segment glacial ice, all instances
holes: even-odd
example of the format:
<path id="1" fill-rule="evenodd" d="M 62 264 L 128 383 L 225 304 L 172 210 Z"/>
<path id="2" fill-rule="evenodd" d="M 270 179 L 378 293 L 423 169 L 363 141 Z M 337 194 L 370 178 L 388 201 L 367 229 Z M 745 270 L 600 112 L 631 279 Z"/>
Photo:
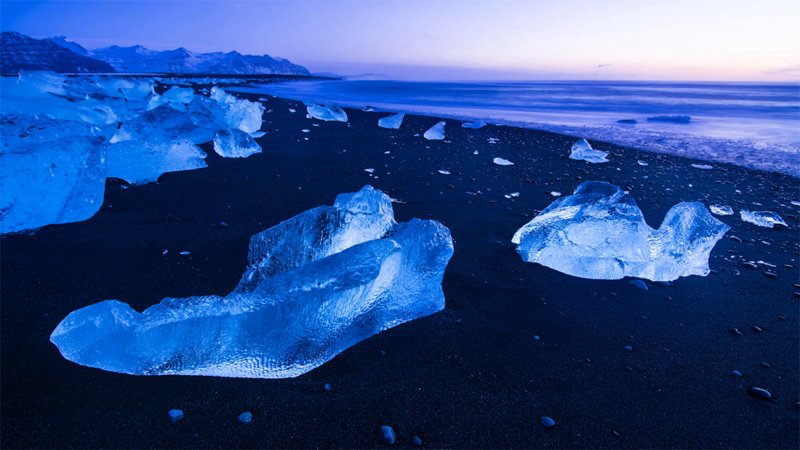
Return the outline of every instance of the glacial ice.
<path id="1" fill-rule="evenodd" d="M 726 205 L 722 205 L 712 204 L 709 208 L 712 213 L 716 215 L 722 216 L 726 216 L 733 215 L 734 211 L 731 207 Z"/>
<path id="2" fill-rule="evenodd" d="M 467 122 L 463 122 L 462 125 L 463 128 L 472 129 L 479 129 L 485 126 L 486 126 L 486 122 L 482 120 L 477 120 L 479 121 Z"/>
<path id="3" fill-rule="evenodd" d="M 575 160 L 581 160 L 592 163 L 604 163 L 609 162 L 607 158 L 608 152 L 593 149 L 586 139 L 581 139 L 571 146 L 571 153 L 569 158 Z"/>
<path id="4" fill-rule="evenodd" d="M 260 130 L 262 125 L 262 119 L 264 108 L 259 102 L 254 102 L 244 99 L 239 99 L 216 86 L 211 89 L 210 97 L 217 102 L 224 112 L 224 121 L 229 129 L 238 129 L 248 133 L 254 133 Z"/>
<path id="5" fill-rule="evenodd" d="M 337 105 L 329 104 L 325 105 L 321 104 L 307 104 L 307 111 L 309 116 L 316 119 L 326 121 L 348 122 L 348 117 L 345 111 Z"/>
<path id="6" fill-rule="evenodd" d="M 196 169 L 208 167 L 204 160 L 207 155 L 198 147 L 190 141 L 186 140 L 168 141 L 163 142 L 133 141 L 129 140 L 108 146 L 107 167 L 107 177 L 121 178 L 131 184 L 137 185 L 155 182 L 163 173 Z"/>
<path id="7" fill-rule="evenodd" d="M 385 117 L 379 119 L 378 126 L 382 128 L 393 129 L 399 129 L 401 125 L 405 115 L 404 113 L 398 113 L 393 115 Z"/>
<path id="8" fill-rule="evenodd" d="M 317 207 L 251 237 L 248 267 L 238 287 L 226 296 L 201 296 L 179 299 L 170 297 L 140 313 L 118 300 L 108 300 L 71 312 L 52 332 L 51 339 L 65 358 L 82 365 L 117 372 L 141 375 L 197 375 L 258 378 L 294 377 L 314 369 L 361 340 L 402 323 L 438 312 L 446 306 L 441 286 L 444 270 L 454 250 L 449 230 L 435 221 L 415 219 L 396 225 L 389 196 L 367 185 L 360 192 L 338 196 L 333 206 Z"/>
<path id="9" fill-rule="evenodd" d="M 514 165 L 514 163 L 506 159 L 498 157 L 493 158 L 493 163 L 497 165 L 505 166 L 509 166 Z"/>
<path id="10" fill-rule="evenodd" d="M 0 194 L 0 230 L 2 234 L 37 228 L 50 224 L 75 222 L 88 219 L 98 211 L 103 202 L 106 172 L 106 153 L 102 138 L 91 125 L 44 116 L 26 116 L 4 115 L 0 119 Z"/>
<path id="11" fill-rule="evenodd" d="M 429 129 L 424 133 L 423 137 L 428 140 L 443 140 L 445 136 L 445 121 L 441 121 L 436 124 Z"/>
<path id="12" fill-rule="evenodd" d="M 786 222 L 777 213 L 769 211 L 751 211 L 743 209 L 740 212 L 740 216 L 742 221 L 751 223 L 761 227 L 772 228 L 776 225 L 788 226 Z"/>
<path id="13" fill-rule="evenodd" d="M 582 183 L 575 189 L 573 195 L 557 199 L 531 221 L 517 231 L 512 240 L 523 260 L 538 263 L 573 276 L 594 279 L 619 279 L 625 277 L 643 278 L 653 281 L 671 281 L 684 276 L 697 275 L 706 276 L 709 272 L 708 261 L 710 253 L 716 243 L 730 228 L 712 216 L 702 204 L 697 202 L 679 202 L 668 211 L 659 229 L 655 230 L 647 225 L 641 211 L 629 193 L 610 183 L 590 181 Z"/>
<path id="14" fill-rule="evenodd" d="M 246 158 L 256 153 L 261 153 L 262 150 L 260 146 L 251 135 L 238 129 L 232 129 L 230 130 L 221 130 L 217 132 L 213 140 L 213 146 L 216 153 L 223 157 L 236 158 Z"/>

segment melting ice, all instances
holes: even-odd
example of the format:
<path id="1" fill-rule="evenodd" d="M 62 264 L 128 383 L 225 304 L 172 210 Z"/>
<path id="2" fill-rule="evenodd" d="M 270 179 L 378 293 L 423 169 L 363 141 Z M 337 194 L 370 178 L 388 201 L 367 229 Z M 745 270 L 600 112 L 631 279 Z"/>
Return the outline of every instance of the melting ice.
<path id="1" fill-rule="evenodd" d="M 608 152 L 593 149 L 586 139 L 579 139 L 571 148 L 571 152 L 568 158 L 575 160 L 581 160 L 593 163 L 604 163 L 609 162 L 607 158 Z"/>
<path id="2" fill-rule="evenodd" d="M 557 199 L 531 221 L 517 231 L 511 241 L 517 244 L 517 251 L 524 261 L 538 263 L 570 275 L 593 279 L 619 279 L 625 277 L 645 278 L 654 281 L 671 281 L 683 276 L 696 275 L 706 276 L 709 272 L 708 261 L 711 250 L 729 227 L 712 216 L 700 202 L 679 202 L 668 211 L 660 227 L 656 230 L 647 225 L 641 211 L 629 193 L 610 183 L 590 181 L 581 183 L 570 196 Z"/>
<path id="3" fill-rule="evenodd" d="M 436 221 L 414 219 L 398 225 L 394 220 L 390 197 L 368 185 L 357 193 L 339 195 L 333 205 L 314 208 L 251 237 L 247 268 L 236 290 L 226 296 L 201 296 L 185 298 L 167 298 L 140 313 L 121 301 L 107 300 L 72 312 L 55 329 L 50 338 L 65 358 L 78 364 L 110 371 L 141 375 L 198 375 L 257 378 L 281 378 L 298 376 L 315 368 L 361 340 L 402 323 L 438 312 L 446 306 L 441 286 L 444 270 L 454 250 L 449 230 Z"/>

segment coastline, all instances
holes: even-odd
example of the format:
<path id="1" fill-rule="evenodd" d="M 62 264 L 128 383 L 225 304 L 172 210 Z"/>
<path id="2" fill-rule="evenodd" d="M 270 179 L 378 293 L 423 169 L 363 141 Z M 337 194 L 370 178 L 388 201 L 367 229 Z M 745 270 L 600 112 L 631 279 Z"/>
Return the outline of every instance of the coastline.
<path id="1" fill-rule="evenodd" d="M 2 343 L 2 447 L 372 447 L 380 445 L 376 429 L 382 424 L 394 426 L 400 447 L 410 447 L 413 434 L 421 437 L 425 447 L 678 447 L 797 448 L 800 334 L 796 292 L 799 211 L 788 202 L 799 200 L 794 177 L 719 162 L 709 171 L 692 168 L 693 160 L 592 141 L 594 148 L 610 152 L 611 163 L 595 165 L 567 159 L 574 137 L 497 125 L 471 131 L 448 119 L 445 142 L 426 141 L 420 136 L 437 118 L 408 115 L 399 131 L 377 128 L 377 119 L 387 114 L 347 109 L 349 124 L 306 120 L 302 103 L 269 97 L 265 103 L 263 153 L 244 159 L 221 159 L 205 144 L 209 168 L 164 174 L 157 183 L 124 189 L 120 182 L 107 181 L 104 207 L 88 221 L 46 227 L 31 234 L 4 236 L 1 291 Z M 47 336 L 69 311 L 106 299 L 120 299 L 140 310 L 167 297 L 227 293 L 243 273 L 250 235 L 369 183 L 404 203 L 394 204 L 398 222 L 414 217 L 439 220 L 452 230 L 456 249 L 442 283 L 448 304 L 443 312 L 388 330 L 353 347 L 320 368 L 292 380 L 248 380 L 199 377 L 134 377 L 88 369 L 63 360 Z M 651 226 L 657 226 L 673 203 L 691 200 L 779 212 L 791 227 L 766 230 L 740 221 L 738 215 L 720 218 L 733 228 L 711 253 L 711 276 L 682 278 L 668 287 L 651 283 L 645 292 L 625 280 L 601 281 L 578 279 L 519 259 L 510 240 L 515 230 L 552 202 L 551 190 L 569 194 L 582 181 L 605 180 L 631 191 Z M 750 386 L 768 387 L 775 396 L 774 404 L 752 398 L 746 392 Z M 774 264 L 777 278 L 743 267 L 745 260 Z M 183 408 L 187 418 L 176 424 L 168 423 L 166 410 Z M 559 426 L 546 430 L 537 423 L 542 414 L 554 417 Z M 254 413 L 251 426 L 236 423 L 236 416 L 247 409 Z M 508 158 L 515 166 L 494 166 L 493 157 Z M 746 375 L 737 379 L 729 374 L 735 368 Z"/>

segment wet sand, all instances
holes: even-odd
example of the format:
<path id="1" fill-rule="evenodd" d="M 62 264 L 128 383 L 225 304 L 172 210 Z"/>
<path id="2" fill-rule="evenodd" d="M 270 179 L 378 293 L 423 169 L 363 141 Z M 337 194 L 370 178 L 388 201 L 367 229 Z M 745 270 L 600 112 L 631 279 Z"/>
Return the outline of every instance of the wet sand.
<path id="1" fill-rule="evenodd" d="M 218 158 L 206 144 L 209 168 L 163 175 L 158 183 L 124 189 L 120 182 L 108 181 L 103 209 L 86 222 L 45 227 L 32 234 L 0 237 L 0 411 L 0 444 L 3 448 L 258 447 L 382 447 L 378 427 L 394 426 L 398 447 L 412 447 L 412 435 L 420 436 L 424 447 L 506 447 L 520 448 L 607 447 L 798 448 L 800 343 L 798 277 L 798 209 L 788 202 L 800 199 L 797 178 L 716 163 L 713 170 L 694 169 L 689 164 L 702 162 L 593 142 L 595 148 L 611 152 L 609 164 L 594 165 L 566 158 L 574 138 L 538 131 L 491 126 L 469 131 L 453 121 L 447 122 L 445 142 L 427 142 L 420 135 L 438 119 L 407 115 L 400 131 L 377 128 L 382 113 L 348 110 L 349 124 L 306 120 L 302 103 L 270 98 L 266 103 L 264 153 L 243 160 Z M 167 297 L 228 293 L 245 269 L 248 237 L 314 206 L 331 204 L 338 193 L 355 191 L 368 183 L 394 197 L 398 222 L 414 217 L 439 220 L 452 230 L 456 250 L 445 275 L 446 311 L 386 331 L 351 348 L 321 367 L 296 379 L 260 380 L 199 377 L 137 377 L 84 368 L 63 359 L 48 338 L 53 328 L 71 311 L 104 299 L 120 299 L 141 310 Z M 519 259 L 510 240 L 513 232 L 553 201 L 551 190 L 569 194 L 581 181 L 605 180 L 630 190 L 651 226 L 657 227 L 673 203 L 695 200 L 731 205 L 738 215 L 720 219 L 733 227 L 712 251 L 710 276 L 682 278 L 668 287 L 651 282 L 646 292 L 625 281 L 583 280 Z M 791 227 L 765 230 L 737 218 L 741 208 L 779 212 Z M 771 391 L 774 402 L 752 399 L 746 390 L 754 385 Z M 183 408 L 186 417 L 173 425 L 166 415 L 170 408 Z M 241 425 L 235 418 L 245 410 L 253 412 L 253 424 Z M 542 415 L 553 416 L 558 425 L 547 430 L 538 423 Z M 493 157 L 510 159 L 514 166 L 495 166 Z M 774 265 L 745 268 L 743 261 L 761 261 Z"/>

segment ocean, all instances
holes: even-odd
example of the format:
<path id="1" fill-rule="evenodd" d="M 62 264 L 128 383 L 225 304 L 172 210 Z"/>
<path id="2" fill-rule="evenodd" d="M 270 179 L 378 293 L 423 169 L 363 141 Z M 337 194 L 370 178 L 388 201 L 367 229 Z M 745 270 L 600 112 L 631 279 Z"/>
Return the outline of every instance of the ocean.
<path id="1" fill-rule="evenodd" d="M 361 108 L 370 106 L 378 110 L 433 115 L 462 120 L 484 120 L 492 124 L 516 126 L 544 130 L 657 152 L 728 163 L 800 177 L 800 83 L 692 83 L 597 81 L 449 82 L 413 82 L 366 80 L 332 80 L 253 85 L 232 89 L 241 92 L 256 93 L 309 102 L 330 102 L 345 106 Z"/>

